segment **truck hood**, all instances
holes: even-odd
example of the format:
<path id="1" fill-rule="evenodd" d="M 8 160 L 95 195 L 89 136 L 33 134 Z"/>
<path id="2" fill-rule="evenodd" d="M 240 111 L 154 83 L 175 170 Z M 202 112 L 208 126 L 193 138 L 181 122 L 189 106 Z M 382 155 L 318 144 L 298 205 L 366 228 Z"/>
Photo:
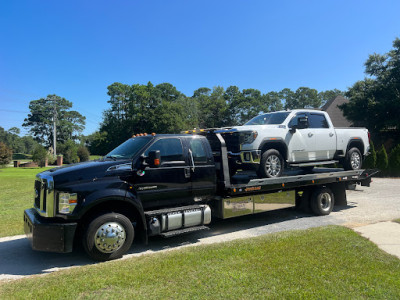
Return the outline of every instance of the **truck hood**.
<path id="1" fill-rule="evenodd" d="M 242 126 L 236 126 L 229 129 L 222 129 L 215 132 L 218 133 L 226 133 L 243 132 L 263 130 L 268 129 L 270 129 L 283 128 L 279 126 L 285 126 L 283 125 L 244 125 Z"/>
<path id="2" fill-rule="evenodd" d="M 45 175 L 52 176 L 54 180 L 56 186 L 79 181 L 84 181 L 102 178 L 106 176 L 116 176 L 118 172 L 118 167 L 123 165 L 126 167 L 130 167 L 132 160 L 124 160 L 110 161 L 98 160 L 96 161 L 92 161 L 79 163 L 61 167 L 51 169 L 40 173 Z M 125 170 L 128 168 L 124 168 Z"/>

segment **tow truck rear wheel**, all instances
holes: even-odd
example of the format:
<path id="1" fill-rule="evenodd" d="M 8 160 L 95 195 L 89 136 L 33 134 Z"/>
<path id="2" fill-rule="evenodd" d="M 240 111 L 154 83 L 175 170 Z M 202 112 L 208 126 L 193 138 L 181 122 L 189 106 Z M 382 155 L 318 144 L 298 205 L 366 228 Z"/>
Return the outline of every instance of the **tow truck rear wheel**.
<path id="1" fill-rule="evenodd" d="M 105 261 L 119 258 L 130 249 L 134 236 L 134 228 L 131 221 L 124 215 L 116 213 L 106 213 L 108 214 L 101 215 L 93 219 L 88 225 L 83 237 L 83 245 L 85 250 L 92 259 L 99 261 Z"/>
<path id="2" fill-rule="evenodd" d="M 321 187 L 323 188 L 317 188 L 317 189 L 313 191 L 310 201 L 311 201 L 310 204 L 312 212 L 316 215 L 329 215 L 331 212 L 334 206 L 334 196 L 332 192 L 329 188 L 325 187 Z"/>
<path id="3" fill-rule="evenodd" d="M 264 178 L 276 178 L 281 176 L 284 168 L 284 162 L 282 156 L 277 149 L 269 149 L 263 153 L 261 159 L 260 166 L 257 173 L 259 177 Z"/>

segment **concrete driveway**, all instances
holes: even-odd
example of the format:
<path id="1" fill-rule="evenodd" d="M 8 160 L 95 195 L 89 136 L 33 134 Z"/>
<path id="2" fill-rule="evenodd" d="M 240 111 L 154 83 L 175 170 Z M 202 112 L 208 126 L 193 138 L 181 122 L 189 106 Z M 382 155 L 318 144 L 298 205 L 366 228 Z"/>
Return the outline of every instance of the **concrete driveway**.
<path id="1" fill-rule="evenodd" d="M 335 207 L 334 211 L 328 216 L 319 217 L 299 212 L 292 209 L 287 209 L 250 216 L 241 217 L 228 220 L 213 220 L 210 230 L 167 239 L 156 237 L 150 238 L 149 245 L 143 245 L 140 241 L 132 246 L 131 250 L 123 259 L 146 254 L 171 250 L 183 247 L 222 242 L 242 238 L 252 237 L 274 232 L 304 229 L 327 225 L 342 225 L 354 228 L 361 226 L 400 218 L 400 179 L 375 178 L 370 188 L 357 186 L 357 190 L 348 192 L 348 205 L 344 207 Z M 82 249 L 77 249 L 73 253 L 65 254 L 48 253 L 32 251 L 28 241 L 24 236 L 14 236 L 16 237 L 0 238 L 0 280 L 10 280 L 32 275 L 49 273 L 74 266 L 88 265 L 95 263 L 87 257 Z"/>

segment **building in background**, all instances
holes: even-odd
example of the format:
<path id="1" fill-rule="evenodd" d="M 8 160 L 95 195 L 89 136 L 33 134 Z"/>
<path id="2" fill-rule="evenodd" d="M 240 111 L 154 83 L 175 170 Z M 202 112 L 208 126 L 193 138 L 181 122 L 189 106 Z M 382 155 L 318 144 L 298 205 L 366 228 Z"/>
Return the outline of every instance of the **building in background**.
<path id="1" fill-rule="evenodd" d="M 321 109 L 322 110 L 328 113 L 335 128 L 336 127 L 349 127 L 353 125 L 343 114 L 343 113 L 338 106 L 339 106 L 350 101 L 349 100 L 340 95 L 328 101 L 325 104 Z"/>

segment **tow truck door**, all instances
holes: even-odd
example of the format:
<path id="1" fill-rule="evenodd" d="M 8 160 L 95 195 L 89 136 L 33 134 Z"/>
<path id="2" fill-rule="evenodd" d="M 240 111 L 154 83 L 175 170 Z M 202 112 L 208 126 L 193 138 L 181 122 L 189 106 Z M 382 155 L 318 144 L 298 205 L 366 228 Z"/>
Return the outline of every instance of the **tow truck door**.
<path id="1" fill-rule="evenodd" d="M 192 185 L 190 175 L 190 170 L 187 159 L 183 154 L 183 142 L 181 138 L 177 137 L 165 137 L 157 140 L 145 151 L 144 155 L 147 156 L 150 151 L 159 150 L 161 155 L 161 166 L 154 168 L 147 167 L 141 176 L 136 176 L 134 186 L 142 202 L 144 208 L 153 208 L 159 206 L 163 206 L 174 205 L 191 201 L 192 197 Z"/>
<path id="2" fill-rule="evenodd" d="M 187 139 L 188 152 L 188 156 L 190 168 L 190 173 L 192 185 L 192 194 L 194 202 L 197 202 L 205 200 L 215 193 L 216 185 L 215 165 L 214 162 L 211 149 L 207 141 L 199 136 L 193 136 Z"/>

